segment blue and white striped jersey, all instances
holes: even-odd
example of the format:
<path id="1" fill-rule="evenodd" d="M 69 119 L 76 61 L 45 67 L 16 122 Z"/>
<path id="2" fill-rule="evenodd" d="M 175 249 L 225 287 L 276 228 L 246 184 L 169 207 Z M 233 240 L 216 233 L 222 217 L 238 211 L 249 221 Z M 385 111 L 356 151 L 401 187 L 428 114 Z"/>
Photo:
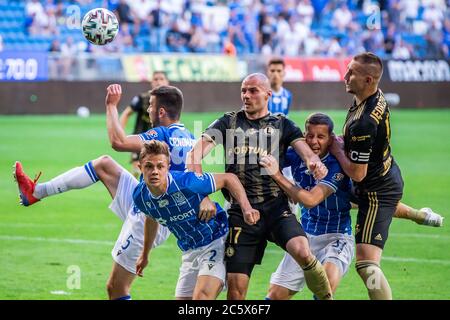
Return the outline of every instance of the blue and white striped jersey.
<path id="1" fill-rule="evenodd" d="M 306 190 L 310 190 L 315 187 L 318 183 L 324 184 L 332 189 L 335 192 L 314 208 L 308 209 L 302 206 L 301 209 L 301 222 L 305 232 L 314 235 L 320 235 L 328 233 L 338 233 L 351 234 L 351 220 L 350 213 L 351 205 L 350 201 L 351 183 L 349 177 L 345 175 L 334 155 L 328 154 L 321 159 L 324 164 L 328 169 L 328 174 L 324 179 L 317 181 L 309 172 L 305 164 L 297 154 L 294 149 L 289 148 L 286 155 L 285 166 L 291 166 L 293 177 L 296 185 Z"/>
<path id="2" fill-rule="evenodd" d="M 163 141 L 168 144 L 170 153 L 170 170 L 183 171 L 186 169 L 186 158 L 187 154 L 193 147 L 196 141 L 194 135 L 190 131 L 186 129 L 184 125 L 180 123 L 174 123 L 167 127 L 161 126 L 153 128 L 144 133 L 138 135 L 142 141 L 154 140 Z"/>
<path id="3" fill-rule="evenodd" d="M 225 235 L 228 231 L 228 224 L 226 212 L 216 203 L 217 212 L 215 217 L 211 219 L 206 223 L 198 218 L 199 206 L 204 197 L 216 191 L 216 187 L 214 179 L 210 173 L 198 174 L 192 172 L 170 171 L 168 175 L 168 186 L 166 192 L 158 197 L 153 196 L 143 180 L 140 182 L 133 192 L 133 199 L 136 207 L 162 225 L 168 227 L 171 232 L 176 236 L 178 245 L 182 251 L 193 249 L 210 244 L 213 241 Z"/>
<path id="4" fill-rule="evenodd" d="M 279 92 L 272 92 L 272 96 L 269 100 L 268 108 L 270 112 L 274 114 L 278 113 L 282 113 L 286 115 L 288 115 L 292 100 L 292 93 L 288 90 L 282 87 Z"/>

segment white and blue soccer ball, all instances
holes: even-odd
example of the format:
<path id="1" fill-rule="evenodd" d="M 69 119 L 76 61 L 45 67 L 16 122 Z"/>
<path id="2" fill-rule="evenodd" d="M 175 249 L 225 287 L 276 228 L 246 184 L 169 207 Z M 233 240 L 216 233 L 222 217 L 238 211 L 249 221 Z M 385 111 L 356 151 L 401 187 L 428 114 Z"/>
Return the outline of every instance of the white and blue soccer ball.
<path id="1" fill-rule="evenodd" d="M 119 30 L 119 23 L 117 17 L 110 11 L 104 8 L 98 8 L 90 10 L 84 17 L 81 24 L 84 37 L 90 42 L 96 45 L 105 45 L 113 41 L 117 34 Z"/>

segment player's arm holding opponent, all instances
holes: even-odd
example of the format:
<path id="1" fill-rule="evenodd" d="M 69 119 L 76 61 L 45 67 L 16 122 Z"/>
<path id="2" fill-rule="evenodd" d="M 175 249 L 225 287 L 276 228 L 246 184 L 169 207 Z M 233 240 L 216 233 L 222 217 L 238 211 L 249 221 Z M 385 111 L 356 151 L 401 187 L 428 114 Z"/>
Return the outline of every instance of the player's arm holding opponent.
<path id="1" fill-rule="evenodd" d="M 148 264 L 148 258 L 150 251 L 152 247 L 158 231 L 159 225 L 152 217 L 146 216 L 144 226 L 144 239 L 143 248 L 141 254 L 136 262 L 136 274 L 141 277 L 143 277 L 143 271 Z"/>
<path id="2" fill-rule="evenodd" d="M 283 190 L 294 202 L 299 202 L 307 208 L 312 208 L 318 205 L 335 191 L 329 186 L 322 183 L 317 184 L 316 186 L 309 191 L 298 187 L 289 180 L 281 173 L 279 169 L 279 165 L 276 159 L 272 155 L 268 155 L 260 159 L 260 163 L 262 167 L 266 168 L 268 172 L 274 180 Z"/>
<path id="3" fill-rule="evenodd" d="M 367 176 L 368 162 L 370 155 L 371 147 L 369 144 L 373 135 L 370 133 L 359 132 L 357 136 L 365 136 L 367 137 L 365 141 L 356 142 L 352 144 L 349 149 L 350 151 L 349 158 L 346 154 L 344 147 L 344 141 L 342 137 L 333 135 L 332 140 L 333 141 L 329 148 L 330 153 L 333 154 L 340 164 L 346 175 L 350 177 L 353 181 L 360 182 Z"/>
<path id="4" fill-rule="evenodd" d="M 296 139 L 291 145 L 296 152 L 303 160 L 314 177 L 316 179 L 323 179 L 327 175 L 328 171 L 326 167 L 321 161 L 319 157 L 315 154 L 303 139 Z"/>
<path id="5" fill-rule="evenodd" d="M 107 93 L 105 101 L 106 109 L 106 116 L 108 135 L 111 144 L 113 149 L 117 151 L 122 151 L 139 152 L 142 146 L 142 141 L 138 135 L 129 135 L 127 136 L 121 123 L 119 119 L 119 114 L 117 108 L 117 106 L 121 98 L 122 92 L 122 87 L 118 84 L 111 84 L 107 89 Z"/>

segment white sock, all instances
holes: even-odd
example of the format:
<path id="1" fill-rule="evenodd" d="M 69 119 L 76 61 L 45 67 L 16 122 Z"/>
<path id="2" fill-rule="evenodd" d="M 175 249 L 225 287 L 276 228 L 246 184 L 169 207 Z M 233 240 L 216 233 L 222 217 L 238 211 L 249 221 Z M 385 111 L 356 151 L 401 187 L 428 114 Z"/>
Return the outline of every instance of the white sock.
<path id="1" fill-rule="evenodd" d="M 85 188 L 93 184 L 99 180 L 99 179 L 95 172 L 92 162 L 88 162 L 88 163 L 81 167 L 77 167 L 70 170 L 58 176 L 47 182 L 37 184 L 34 191 L 33 196 L 39 199 L 56 194 L 65 192 L 66 191 L 74 189 L 80 189 Z"/>

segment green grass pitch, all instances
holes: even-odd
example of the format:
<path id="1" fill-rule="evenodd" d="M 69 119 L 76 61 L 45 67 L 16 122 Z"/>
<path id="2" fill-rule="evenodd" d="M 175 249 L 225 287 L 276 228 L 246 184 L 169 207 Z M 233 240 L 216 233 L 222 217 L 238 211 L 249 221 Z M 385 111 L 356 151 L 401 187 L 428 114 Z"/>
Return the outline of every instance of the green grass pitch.
<path id="1" fill-rule="evenodd" d="M 56 175 L 107 153 L 128 169 L 129 154 L 112 151 L 108 142 L 104 115 L 95 115 L 85 119 L 69 116 L 0 116 L 0 253 L 2 260 L 0 267 L 0 299 L 106 299 L 105 285 L 112 266 L 111 249 L 121 228 L 121 222 L 108 208 L 110 198 L 101 182 L 87 189 L 73 191 L 46 199 L 28 209 L 18 205 L 18 190 L 11 176 L 13 161 L 20 160 L 30 175 L 42 170 L 41 181 L 46 181 Z M 417 207 L 430 206 L 450 220 L 450 172 L 448 162 L 450 158 L 450 110 L 413 111 L 393 110 L 391 119 L 393 154 L 401 168 L 405 182 L 404 202 Z M 382 263 L 383 269 L 392 287 L 394 299 L 450 299 L 450 230 L 448 223 L 440 229 L 420 226 L 411 222 L 397 219 L 392 224 Z M 132 299 L 173 299 L 181 255 L 172 236 L 167 243 L 152 252 L 144 278 L 135 281 L 132 291 Z M 262 265 L 255 268 L 248 293 L 248 299 L 264 299 L 270 275 L 275 269 L 282 256 L 282 250 L 269 244 Z M 367 299 L 366 291 L 352 266 L 338 288 L 335 299 Z M 182 119 L 189 129 L 194 130 L 194 121 L 203 121 L 196 124 L 197 134 L 221 113 L 185 113 Z M 340 133 L 345 114 L 344 110 L 329 112 L 336 122 L 336 131 Z M 73 265 L 80 270 L 80 289 L 73 288 L 70 275 Z M 302 127 L 305 117 L 309 112 L 292 112 L 291 118 Z M 312 299 L 311 293 L 307 289 L 295 299 Z M 223 171 L 223 166 L 208 165 L 206 171 Z M 212 198 L 222 202 L 221 195 L 217 193 Z"/>

